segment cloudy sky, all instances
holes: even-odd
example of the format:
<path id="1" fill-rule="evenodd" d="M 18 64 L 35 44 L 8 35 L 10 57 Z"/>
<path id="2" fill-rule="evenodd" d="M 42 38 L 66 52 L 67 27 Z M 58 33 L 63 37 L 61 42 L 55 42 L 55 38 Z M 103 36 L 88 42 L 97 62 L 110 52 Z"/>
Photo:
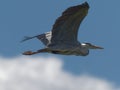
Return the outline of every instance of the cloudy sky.
<path id="1" fill-rule="evenodd" d="M 72 75 L 72 74 L 67 72 L 62 69 L 63 65 L 63 62 L 59 59 L 51 57 L 46 58 L 44 57 L 39 57 L 33 58 L 23 57 L 11 58 L 11 59 L 0 57 L 0 90 L 120 90 L 120 87 L 117 86 L 112 82 L 102 79 L 86 74 L 82 74 L 78 76 Z"/>
<path id="2" fill-rule="evenodd" d="M 119 7 L 120 0 L 86 0 L 90 6 L 88 15 L 85 19 L 81 25 L 79 32 L 79 37 L 80 42 L 90 42 L 105 48 L 104 50 L 91 50 L 89 55 L 85 57 L 75 56 L 68 56 L 48 54 L 40 54 L 28 57 L 22 56 L 21 53 L 27 50 L 36 50 L 45 46 L 36 39 L 32 40 L 22 43 L 20 43 L 24 36 L 32 36 L 40 34 L 48 31 L 52 29 L 52 25 L 53 25 L 57 17 L 59 17 L 64 10 L 69 7 L 83 3 L 85 0 L 41 0 L 0 0 L 0 58 L 0 90 L 28 90 L 26 89 L 33 90 L 54 90 L 52 89 L 61 90 L 73 90 L 77 89 L 88 90 L 119 90 L 120 84 L 120 73 L 119 69 L 120 67 L 119 63 L 120 63 L 119 49 L 120 44 L 119 39 L 120 30 L 119 26 L 120 20 L 119 15 L 120 17 L 120 12 Z"/>

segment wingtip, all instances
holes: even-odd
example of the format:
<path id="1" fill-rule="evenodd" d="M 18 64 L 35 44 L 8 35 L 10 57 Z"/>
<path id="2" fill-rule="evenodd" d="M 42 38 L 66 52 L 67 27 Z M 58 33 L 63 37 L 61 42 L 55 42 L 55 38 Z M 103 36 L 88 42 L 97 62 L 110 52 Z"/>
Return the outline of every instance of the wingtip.
<path id="1" fill-rule="evenodd" d="M 24 36 L 23 40 L 20 41 L 20 43 L 21 43 L 28 40 L 35 38 L 36 36 L 31 37 L 25 36 Z"/>
<path id="2" fill-rule="evenodd" d="M 88 8 L 90 7 L 87 1 L 85 1 L 82 5 Z"/>

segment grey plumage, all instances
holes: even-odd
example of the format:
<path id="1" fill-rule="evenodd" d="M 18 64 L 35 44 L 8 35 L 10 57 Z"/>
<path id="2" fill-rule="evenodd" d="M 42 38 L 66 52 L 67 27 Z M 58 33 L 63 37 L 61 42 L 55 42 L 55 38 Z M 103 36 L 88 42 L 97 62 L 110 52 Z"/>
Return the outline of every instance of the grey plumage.
<path id="1" fill-rule="evenodd" d="M 71 7 L 65 10 L 62 14 L 55 22 L 51 31 L 46 33 L 31 37 L 25 37 L 25 39 L 21 41 L 31 40 L 30 39 L 36 38 L 43 42 L 43 43 L 46 47 L 43 49 L 41 49 L 35 52 L 29 51 L 22 53 L 25 55 L 30 55 L 42 52 L 54 53 L 55 54 L 72 55 L 78 55 L 85 56 L 89 54 L 89 49 L 104 49 L 102 48 L 97 46 L 91 45 L 93 44 L 83 43 L 83 44 L 78 41 L 77 39 L 79 27 L 81 23 L 87 14 L 88 12 L 89 6 L 87 2 L 83 3 L 83 4 Z"/>

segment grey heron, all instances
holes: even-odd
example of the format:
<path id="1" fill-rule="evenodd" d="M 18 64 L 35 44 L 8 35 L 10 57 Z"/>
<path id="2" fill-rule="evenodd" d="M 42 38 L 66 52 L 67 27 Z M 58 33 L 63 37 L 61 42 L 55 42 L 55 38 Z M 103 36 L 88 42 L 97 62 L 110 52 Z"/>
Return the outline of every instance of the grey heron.
<path id="1" fill-rule="evenodd" d="M 23 55 L 31 55 L 39 53 L 43 53 L 44 52 L 56 54 L 68 55 L 85 56 L 89 54 L 89 49 L 103 49 L 102 47 L 96 46 L 89 43 L 80 43 L 77 38 L 78 34 L 78 30 L 81 23 L 87 14 L 88 13 L 89 5 L 87 2 L 85 2 L 79 5 L 70 7 L 63 12 L 62 15 L 58 18 L 53 26 L 52 30 L 49 32 L 42 34 L 31 37 L 25 37 L 23 41 L 24 41 L 35 38 L 39 39 L 45 46 L 45 48 L 35 51 L 36 52 L 28 51 L 24 52 Z"/>

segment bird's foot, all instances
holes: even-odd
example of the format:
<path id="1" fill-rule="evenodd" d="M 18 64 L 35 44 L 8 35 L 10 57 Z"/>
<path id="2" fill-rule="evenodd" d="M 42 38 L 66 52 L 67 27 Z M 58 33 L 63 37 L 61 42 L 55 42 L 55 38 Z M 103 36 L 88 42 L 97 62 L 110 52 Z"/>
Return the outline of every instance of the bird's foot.
<path id="1" fill-rule="evenodd" d="M 26 55 L 33 55 L 35 53 L 31 51 L 27 51 L 21 54 Z"/>

